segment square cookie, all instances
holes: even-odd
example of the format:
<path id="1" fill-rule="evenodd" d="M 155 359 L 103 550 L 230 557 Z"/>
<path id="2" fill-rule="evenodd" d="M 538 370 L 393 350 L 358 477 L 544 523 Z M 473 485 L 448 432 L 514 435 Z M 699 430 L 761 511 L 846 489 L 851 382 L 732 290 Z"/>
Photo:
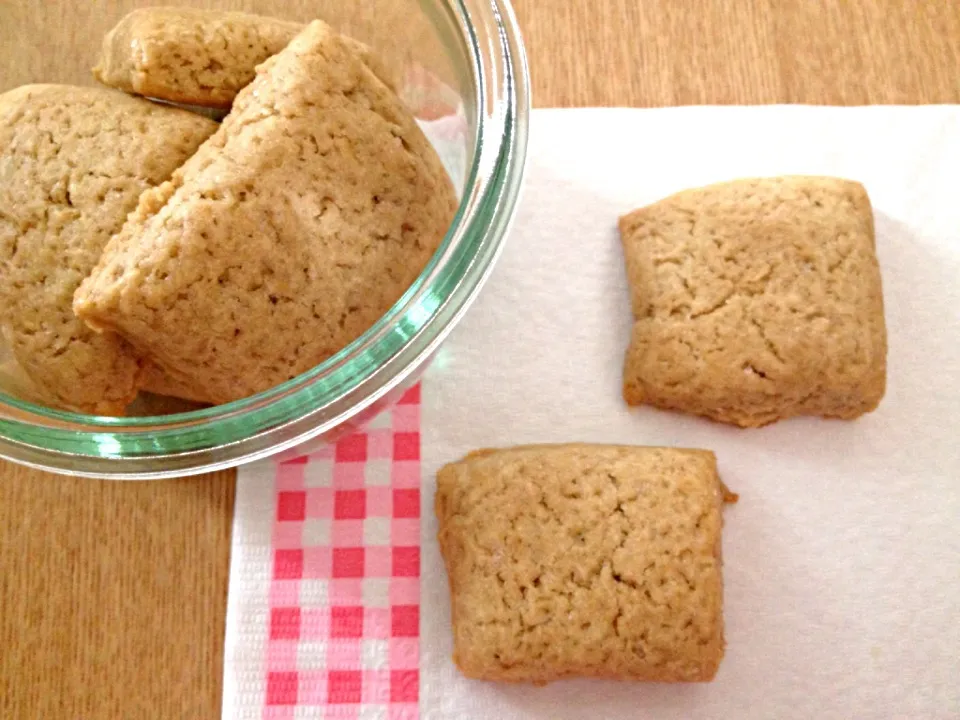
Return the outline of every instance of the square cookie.
<path id="1" fill-rule="evenodd" d="M 712 452 L 698 450 L 573 444 L 478 451 L 439 470 L 435 502 L 440 544 L 450 583 L 455 663 L 470 678 L 543 684 L 570 675 L 671 682 L 712 680 L 724 652 L 721 559 L 721 507 L 725 496 Z"/>
<path id="2" fill-rule="evenodd" d="M 876 408 L 885 392 L 887 347 L 880 274 L 875 251 L 873 217 L 868 195 L 860 183 L 835 178 L 799 176 L 741 180 L 684 191 L 619 219 L 635 320 L 624 369 L 624 397 L 630 405 L 644 404 L 691 413 L 745 427 L 756 427 L 799 414 L 852 419 Z"/>

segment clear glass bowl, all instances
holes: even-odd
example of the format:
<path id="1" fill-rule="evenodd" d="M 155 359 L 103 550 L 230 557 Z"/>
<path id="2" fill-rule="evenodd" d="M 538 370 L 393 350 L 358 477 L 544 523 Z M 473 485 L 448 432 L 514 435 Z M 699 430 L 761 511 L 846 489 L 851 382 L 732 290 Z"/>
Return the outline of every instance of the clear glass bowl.
<path id="1" fill-rule="evenodd" d="M 120 418 L 97 417 L 51 409 L 29 402 L 10 380 L 0 390 L 0 457 L 50 471 L 96 477 L 147 479 L 191 474 L 234 466 L 281 452 L 300 452 L 354 429 L 397 400 L 420 376 L 433 354 L 474 299 L 496 261 L 518 200 L 525 158 L 530 84 L 522 42 L 509 0 L 369 0 L 365 2 L 263 0 L 259 2 L 231 2 L 229 8 L 305 21 L 317 17 L 375 48 L 385 61 L 402 70 L 402 95 L 422 122 L 461 191 L 461 205 L 440 249 L 408 292 L 368 331 L 340 353 L 301 376 L 261 394 L 222 406 L 173 414 Z M 0 9 L 2 51 L 26 54 L 4 77 L 0 92 L 28 82 L 92 83 L 85 68 L 65 69 L 61 58 L 31 57 L 27 39 L 69 23 L 49 21 L 52 16 L 75 15 L 86 31 L 64 39 L 64 43 L 84 43 L 92 64 L 100 38 L 129 8 L 150 3 L 126 2 L 115 17 L 100 17 L 94 4 L 62 0 L 29 4 L 32 10 Z M 173 1 L 165 3 L 216 8 L 217 3 Z"/>

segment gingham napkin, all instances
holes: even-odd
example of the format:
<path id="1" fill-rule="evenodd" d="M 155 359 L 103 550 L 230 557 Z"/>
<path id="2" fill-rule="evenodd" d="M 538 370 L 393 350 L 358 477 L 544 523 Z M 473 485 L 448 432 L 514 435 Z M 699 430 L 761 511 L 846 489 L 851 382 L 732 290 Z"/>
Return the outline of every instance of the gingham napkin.
<path id="1" fill-rule="evenodd" d="M 960 108 L 841 108 L 769 107 L 533 112 L 527 186 L 515 228 L 489 285 L 438 355 L 421 386 L 364 432 L 298 461 L 245 466 L 239 474 L 226 646 L 224 718 L 450 718 L 456 720 L 612 718 L 960 718 L 960 488 L 960 202 Z M 436 541 L 432 504 L 435 470 L 474 448 L 572 440 L 700 447 L 716 450 L 723 478 L 742 498 L 727 512 L 724 532 L 726 655 L 715 682 L 696 686 L 569 680 L 538 688 L 468 681 L 452 665 L 448 588 Z M 840 175 L 865 182 L 874 204 L 890 346 L 888 394 L 877 411 L 855 422 L 796 419 L 748 432 L 673 413 L 625 407 L 619 393 L 622 359 L 630 328 L 629 301 L 616 228 L 617 215 L 680 189 L 733 178 L 787 173 Z"/>
<path id="2" fill-rule="evenodd" d="M 309 456 L 278 463 L 260 463 L 242 469 L 238 485 L 228 620 L 223 718 L 310 718 L 315 717 L 416 718 L 419 688 L 420 530 L 421 498 L 419 386 L 414 388 L 390 411 L 377 418 L 362 432 Z"/>

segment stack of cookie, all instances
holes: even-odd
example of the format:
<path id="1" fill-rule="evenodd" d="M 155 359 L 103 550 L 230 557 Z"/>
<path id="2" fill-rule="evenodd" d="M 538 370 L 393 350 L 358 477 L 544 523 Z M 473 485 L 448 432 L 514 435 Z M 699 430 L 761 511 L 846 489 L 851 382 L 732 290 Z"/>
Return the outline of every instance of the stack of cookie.
<path id="1" fill-rule="evenodd" d="M 393 77 L 368 48 L 317 21 L 305 26 L 245 14 L 159 8 L 132 12 L 106 37 L 95 77 L 123 91 L 50 85 L 26 86 L 0 96 L 0 324 L 17 361 L 38 396 L 52 406 L 98 414 L 122 415 L 141 389 L 204 403 L 223 403 L 257 393 L 300 374 L 339 351 L 372 325 L 408 289 L 439 245 L 457 209 L 456 193 L 432 147 L 396 94 Z M 202 107 L 231 109 L 221 125 L 201 115 L 127 94 Z"/>
<path id="2" fill-rule="evenodd" d="M 450 583 L 455 660 L 466 676 L 482 679 L 545 683 L 571 675 L 672 682 L 712 680 L 724 653 L 721 551 L 722 502 L 736 499 L 720 482 L 714 453 L 704 450 L 571 444 L 478 451 L 438 472 L 435 503 L 441 548 Z M 877 408 L 886 387 L 886 332 L 871 205 L 861 184 L 832 177 L 784 177 L 736 181 L 683 192 L 621 217 L 620 228 L 635 320 L 624 366 L 623 393 L 627 403 L 680 411 L 743 427 L 755 427 L 800 414 L 851 419 Z"/>

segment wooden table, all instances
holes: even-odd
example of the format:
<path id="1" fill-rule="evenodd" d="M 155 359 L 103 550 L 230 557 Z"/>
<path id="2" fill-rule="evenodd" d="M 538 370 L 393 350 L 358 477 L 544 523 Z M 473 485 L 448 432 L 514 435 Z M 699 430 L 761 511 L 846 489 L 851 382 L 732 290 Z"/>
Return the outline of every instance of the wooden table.
<path id="1" fill-rule="evenodd" d="M 235 475 L 229 472 L 176 481 L 128 484 L 69 479 L 0 463 L 0 717 L 7 719 L 219 718 L 224 620 Z M 515 0 L 530 59 L 536 106 L 796 103 L 800 104 L 960 103 L 960 3 L 945 0 Z M 0 4 L 0 90 L 31 80 L 86 82 L 91 42 L 132 3 L 122 0 L 44 2 L 4 0 Z M 4 28 L 34 12 L 45 12 L 45 32 L 29 38 L 4 37 Z M 263 3 L 235 1 L 237 9 L 263 8 Z M 278 2 L 285 6 L 309 7 L 310 2 Z"/>

